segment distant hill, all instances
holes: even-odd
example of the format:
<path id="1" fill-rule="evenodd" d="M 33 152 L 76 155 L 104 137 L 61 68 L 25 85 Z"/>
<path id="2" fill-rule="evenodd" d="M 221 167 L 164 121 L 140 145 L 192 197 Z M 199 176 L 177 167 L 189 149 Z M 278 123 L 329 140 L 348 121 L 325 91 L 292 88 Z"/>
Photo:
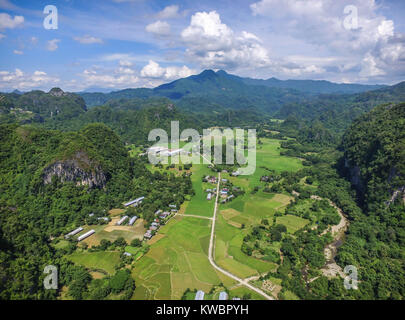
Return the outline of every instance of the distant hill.
<path id="1" fill-rule="evenodd" d="M 283 105 L 275 116 L 279 118 L 284 119 L 293 116 L 299 119 L 310 121 L 318 120 L 323 123 L 326 127 L 341 133 L 350 125 L 350 123 L 361 115 L 369 111 L 376 106 L 385 103 L 399 103 L 405 101 L 405 81 L 395 85 L 376 90 L 353 94 L 347 94 L 341 95 L 337 94 L 321 95 L 315 97 L 303 99 L 300 103 L 291 103 Z"/>
<path id="2" fill-rule="evenodd" d="M 261 85 L 276 88 L 286 88 L 298 90 L 306 93 L 317 94 L 331 94 L 335 93 L 340 94 L 347 94 L 358 93 L 367 91 L 374 90 L 386 87 L 385 85 L 373 85 L 351 84 L 343 84 L 335 83 L 323 80 L 281 80 L 274 78 L 272 78 L 265 80 L 247 78 L 243 78 L 243 82 L 250 85 Z"/>
<path id="3" fill-rule="evenodd" d="M 153 90 L 146 88 L 139 88 L 135 89 L 127 89 L 115 91 L 109 93 L 97 92 L 80 92 L 76 94 L 80 95 L 85 101 L 87 106 L 90 107 L 104 104 L 109 101 L 113 99 L 124 99 L 143 98 L 147 98 L 153 96 Z"/>
<path id="4" fill-rule="evenodd" d="M 157 87 L 153 89 L 142 88 L 121 90 L 108 93 L 96 92 L 92 93 L 88 92 L 78 93 L 85 99 L 87 106 L 102 105 L 112 99 L 118 99 L 147 98 L 153 96 L 163 96 L 179 102 L 178 106 L 183 109 L 203 112 L 214 108 L 219 111 L 225 109 L 237 109 L 253 107 L 266 112 L 276 112 L 283 104 L 291 102 L 298 102 L 304 96 L 311 95 L 336 93 L 341 94 L 349 94 L 378 89 L 385 86 L 379 85 L 339 84 L 326 81 L 304 80 L 282 80 L 271 78 L 266 80 L 245 78 L 229 74 L 222 70 L 215 72 L 211 70 L 205 70 L 199 74 L 177 80 Z M 204 106 L 194 104 L 197 99 L 204 99 Z"/>
<path id="5" fill-rule="evenodd" d="M 0 94 L 0 123 L 11 122 L 17 121 L 21 123 L 40 122 L 50 119 L 65 120 L 74 118 L 87 111 L 84 99 L 78 95 L 71 93 L 67 93 L 59 88 L 53 88 L 48 93 L 38 90 L 22 93 L 6 93 Z"/>
<path id="6" fill-rule="evenodd" d="M 264 86 L 249 85 L 243 82 L 241 78 L 230 75 L 224 72 L 215 72 L 211 70 L 206 70 L 199 74 L 177 80 L 157 87 L 153 89 L 140 88 L 138 89 L 127 89 L 106 94 L 98 93 L 80 93 L 89 107 L 96 105 L 104 104 L 112 99 L 123 99 L 158 97 L 166 97 L 176 102 L 179 108 L 185 110 L 200 113 L 213 112 L 211 111 L 223 112 L 227 110 L 238 110 L 250 108 L 255 108 L 260 111 L 269 114 L 276 112 L 283 104 L 291 102 L 298 102 L 302 98 L 303 94 L 293 89 L 277 88 L 272 88 Z"/>

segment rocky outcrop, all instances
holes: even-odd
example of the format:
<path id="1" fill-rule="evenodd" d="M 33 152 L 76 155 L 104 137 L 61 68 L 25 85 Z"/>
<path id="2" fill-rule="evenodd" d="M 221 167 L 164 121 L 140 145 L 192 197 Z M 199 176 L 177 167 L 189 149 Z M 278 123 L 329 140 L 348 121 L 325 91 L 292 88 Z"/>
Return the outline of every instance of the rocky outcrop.
<path id="1" fill-rule="evenodd" d="M 360 191 L 363 193 L 365 192 L 365 185 L 361 177 L 360 171 L 360 167 L 356 165 L 354 165 L 352 166 L 349 162 L 347 158 L 345 158 L 345 167 L 349 169 L 350 175 L 350 180 L 353 186 L 354 186 Z"/>
<path id="2" fill-rule="evenodd" d="M 46 167 L 43 172 L 43 181 L 45 185 L 51 183 L 53 177 L 57 177 L 62 182 L 75 182 L 77 186 L 87 186 L 90 188 L 104 188 L 106 183 L 106 176 L 99 165 L 95 165 L 85 154 L 79 152 L 71 159 L 61 161 L 57 161 Z"/>
<path id="3" fill-rule="evenodd" d="M 52 88 L 48 93 L 49 95 L 57 97 L 65 96 L 69 95 L 62 90 L 63 89 L 58 88 L 54 87 L 56 88 Z"/>

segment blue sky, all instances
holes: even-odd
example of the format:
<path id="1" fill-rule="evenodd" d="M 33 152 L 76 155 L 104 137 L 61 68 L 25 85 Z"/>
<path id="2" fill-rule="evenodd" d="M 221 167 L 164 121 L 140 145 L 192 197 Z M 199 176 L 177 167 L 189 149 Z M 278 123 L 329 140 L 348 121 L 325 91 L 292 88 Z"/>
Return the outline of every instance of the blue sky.
<path id="1" fill-rule="evenodd" d="M 41 89 L 46 90 L 57 85 L 68 92 L 102 88 L 113 90 L 131 87 L 151 87 L 183 77 L 198 73 L 205 69 L 223 69 L 230 73 L 257 78 L 276 77 L 282 79 L 324 79 L 336 82 L 355 83 L 381 83 L 392 84 L 405 80 L 405 1 L 343 0 L 229 0 L 204 1 L 103 0 L 20 1 L 0 0 L 0 91 Z M 46 5 L 54 5 L 58 11 L 58 30 L 48 30 L 43 27 L 45 15 L 43 11 Z"/>

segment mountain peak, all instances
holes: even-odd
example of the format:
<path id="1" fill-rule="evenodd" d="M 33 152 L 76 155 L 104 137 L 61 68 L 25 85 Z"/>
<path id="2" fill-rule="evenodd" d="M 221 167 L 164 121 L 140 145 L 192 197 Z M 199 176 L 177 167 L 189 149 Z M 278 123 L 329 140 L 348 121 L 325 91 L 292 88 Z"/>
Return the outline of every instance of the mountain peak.
<path id="1" fill-rule="evenodd" d="M 222 70 L 219 70 L 215 73 L 218 75 L 228 75 L 228 73 L 224 70 L 220 69 Z"/>
<path id="2" fill-rule="evenodd" d="M 61 89 L 57 87 L 53 88 L 47 93 L 53 96 L 58 97 L 66 95 L 66 93 Z"/>
<path id="3" fill-rule="evenodd" d="M 216 74 L 212 69 L 208 69 L 203 71 L 198 75 L 201 76 L 215 76 Z"/>

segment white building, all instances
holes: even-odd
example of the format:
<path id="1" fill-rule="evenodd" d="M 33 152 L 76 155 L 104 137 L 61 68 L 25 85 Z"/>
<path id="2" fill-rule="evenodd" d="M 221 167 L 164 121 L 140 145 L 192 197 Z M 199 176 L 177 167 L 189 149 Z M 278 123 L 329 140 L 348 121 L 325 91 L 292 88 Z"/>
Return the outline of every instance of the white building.
<path id="1" fill-rule="evenodd" d="M 203 291 L 199 290 L 198 290 L 195 296 L 195 300 L 204 300 L 204 297 L 205 293 Z"/>
<path id="2" fill-rule="evenodd" d="M 225 291 L 221 291 L 223 292 L 220 292 L 219 296 L 219 300 L 228 300 L 228 295 Z"/>
<path id="3" fill-rule="evenodd" d="M 208 193 L 207 196 L 207 200 L 211 200 L 212 198 L 212 193 Z"/>
<path id="4" fill-rule="evenodd" d="M 128 224 L 131 226 L 134 224 L 138 217 L 136 216 L 135 216 L 131 218 Z"/>
<path id="5" fill-rule="evenodd" d="M 127 219 L 128 219 L 128 216 L 124 216 L 115 224 L 119 226 L 120 225 Z"/>
<path id="6" fill-rule="evenodd" d="M 67 239 L 72 236 L 84 230 L 82 229 L 84 228 L 80 227 L 76 229 L 66 235 L 65 234 L 65 239 Z"/>
<path id="7" fill-rule="evenodd" d="M 91 230 L 82 235 L 77 238 L 78 241 L 81 241 L 86 238 L 90 236 L 95 233 L 95 230 Z"/>
<path id="8" fill-rule="evenodd" d="M 145 197 L 143 196 L 141 197 L 140 197 L 136 199 L 130 201 L 124 204 L 125 207 L 127 207 L 131 205 L 137 206 L 138 204 L 142 202 L 142 201 Z"/>

